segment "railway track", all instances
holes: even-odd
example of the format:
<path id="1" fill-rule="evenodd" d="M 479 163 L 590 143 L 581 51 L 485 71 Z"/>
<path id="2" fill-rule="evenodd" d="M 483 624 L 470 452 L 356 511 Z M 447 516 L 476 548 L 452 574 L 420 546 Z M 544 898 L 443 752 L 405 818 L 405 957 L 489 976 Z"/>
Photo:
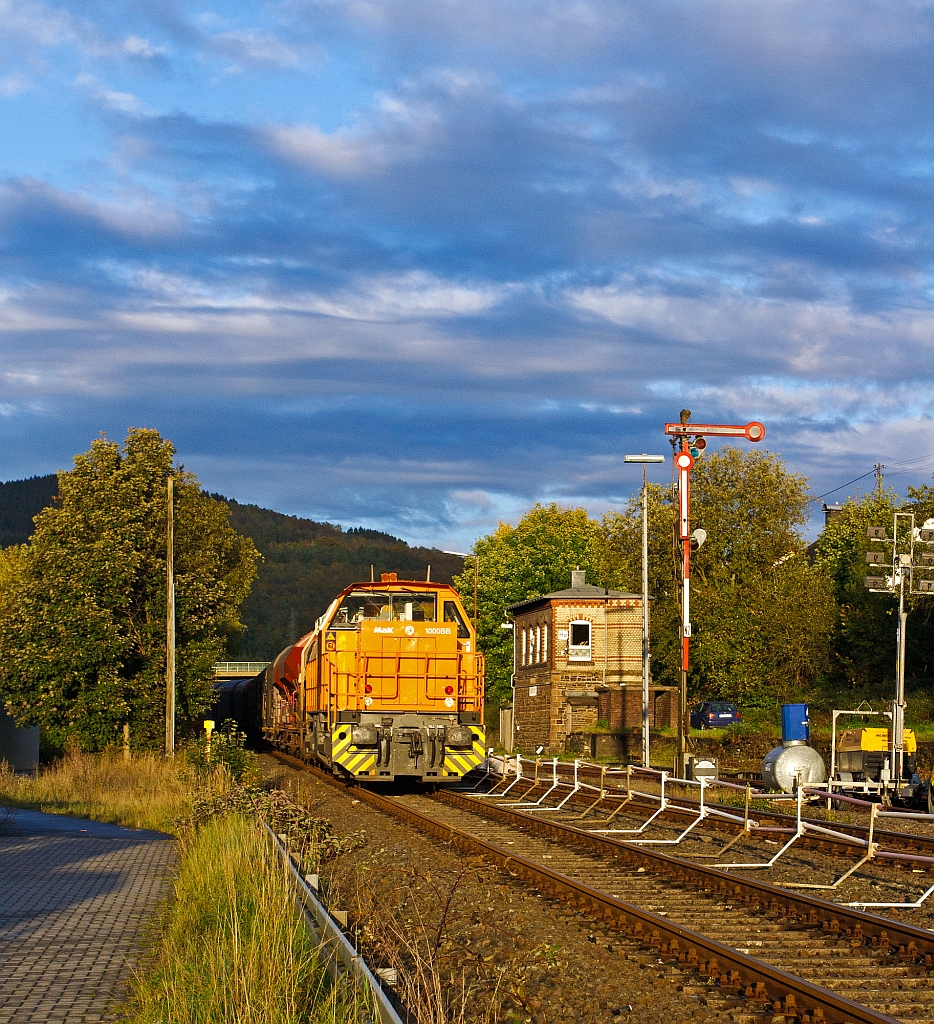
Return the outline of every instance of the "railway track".
<path id="1" fill-rule="evenodd" d="M 834 1024 L 881 1024 L 895 1020 L 934 1024 L 934 933 L 675 858 L 508 807 L 464 793 L 392 797 L 357 787 L 355 797 L 428 833 L 496 863 L 533 886 L 553 894 L 655 951 L 659 957 L 697 974 L 693 987 L 704 993 L 707 1005 L 729 1008 L 737 1020 L 756 1020 L 766 1013 L 807 1024 L 824 1021 Z M 290 758 L 284 759 L 332 782 L 332 778 Z"/>
<path id="2" fill-rule="evenodd" d="M 934 872 L 934 837 L 910 830 L 911 826 L 897 817 L 893 820 L 905 825 L 904 831 L 882 827 L 880 817 L 873 831 L 873 842 L 891 853 L 878 861 L 879 865 Z M 868 826 L 820 817 L 804 816 L 806 824 L 822 826 L 832 825 L 833 829 L 865 844 L 869 835 Z M 579 790 L 568 802 L 568 806 L 583 808 L 591 803 L 601 779 L 600 771 L 591 766 L 580 766 L 578 773 L 580 778 L 589 782 L 591 788 Z M 793 829 L 797 821 L 794 816 L 755 805 L 754 797 L 751 815 L 757 822 L 778 829 Z M 830 850 L 852 855 L 853 846 L 842 840 L 827 836 L 816 837 L 804 835 L 798 843 L 805 848 Z M 672 807 L 665 811 L 667 821 L 689 823 L 699 806 L 699 802 L 679 792 L 675 802 L 687 811 Z M 616 803 L 625 799 L 625 775 L 606 777 L 603 782 L 606 792 L 605 807 L 608 812 L 613 810 Z M 643 820 L 656 811 L 658 805 L 637 796 L 627 803 L 627 818 L 642 816 Z M 730 835 L 738 835 L 743 826 L 734 820 L 719 817 L 707 819 L 706 827 Z M 557 770 L 561 785 L 556 792 L 556 799 L 563 798 L 572 787 L 572 765 L 561 762 Z M 705 805 L 711 810 L 735 816 L 743 813 L 742 805 L 717 803 L 708 800 Z M 536 797 L 552 786 L 552 775 L 543 768 L 539 784 L 531 793 Z M 639 786 L 646 788 L 646 780 L 640 780 Z"/>

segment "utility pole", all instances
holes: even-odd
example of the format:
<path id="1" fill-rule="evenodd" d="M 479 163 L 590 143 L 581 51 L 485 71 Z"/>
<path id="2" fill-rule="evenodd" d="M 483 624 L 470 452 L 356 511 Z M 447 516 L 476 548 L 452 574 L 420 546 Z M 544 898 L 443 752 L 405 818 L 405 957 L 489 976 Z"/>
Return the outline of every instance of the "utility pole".
<path id="1" fill-rule="evenodd" d="M 641 463 L 643 467 L 643 475 L 641 499 L 642 525 L 642 695 L 642 758 L 644 767 L 650 767 L 650 739 L 649 716 L 650 684 L 650 638 L 648 568 L 648 497 L 646 463 L 664 463 L 664 455 L 626 455 L 623 460 L 628 463 Z"/>
<path id="2" fill-rule="evenodd" d="M 678 477 L 678 512 L 677 519 L 678 539 L 681 545 L 680 574 L 681 618 L 680 624 L 681 658 L 679 681 L 679 749 L 677 770 L 680 777 L 686 777 L 689 722 L 687 711 L 687 677 L 689 669 L 689 651 L 691 632 L 690 609 L 690 554 L 701 546 L 706 538 L 705 530 L 690 530 L 690 472 L 695 460 L 707 445 L 706 437 L 743 437 L 752 442 L 761 441 L 765 435 L 765 427 L 756 421 L 743 425 L 719 424 L 690 424 L 691 410 L 683 409 L 678 423 L 665 423 L 665 432 L 671 440 Z"/>
<path id="3" fill-rule="evenodd" d="M 167 609 L 166 632 L 166 718 L 165 751 L 167 757 L 174 757 L 175 747 L 175 699 L 176 679 L 175 650 L 175 596 L 174 573 L 174 478 L 169 476 L 167 482 Z"/>
<path id="4" fill-rule="evenodd" d="M 878 462 L 874 467 L 876 478 L 876 487 L 877 497 L 881 499 L 883 487 L 883 473 L 884 465 Z"/>

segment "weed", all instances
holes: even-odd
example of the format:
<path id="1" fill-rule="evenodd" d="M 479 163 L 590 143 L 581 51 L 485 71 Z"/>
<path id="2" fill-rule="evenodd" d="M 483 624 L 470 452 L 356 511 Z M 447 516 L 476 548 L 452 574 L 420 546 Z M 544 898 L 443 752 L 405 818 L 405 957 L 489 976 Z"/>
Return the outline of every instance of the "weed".
<path id="1" fill-rule="evenodd" d="M 233 814 L 215 818 L 186 834 L 181 845 L 182 859 L 173 899 L 167 906 L 160 924 L 157 948 L 135 979 L 127 1016 L 133 1024 L 230 1024 L 341 1024 L 359 1019 L 364 1000 L 351 990 L 328 982 L 314 935 L 293 908 L 292 896 L 270 843 L 251 818 Z"/>

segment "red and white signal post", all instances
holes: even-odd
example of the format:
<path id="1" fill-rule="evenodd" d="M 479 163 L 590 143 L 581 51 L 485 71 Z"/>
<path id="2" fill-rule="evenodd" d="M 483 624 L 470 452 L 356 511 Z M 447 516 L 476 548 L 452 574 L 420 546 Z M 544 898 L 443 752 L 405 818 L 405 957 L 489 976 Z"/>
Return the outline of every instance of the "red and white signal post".
<path id="1" fill-rule="evenodd" d="M 689 649 L 691 634 L 690 609 L 690 557 L 692 550 L 697 550 L 707 537 L 704 530 L 690 530 L 690 472 L 697 454 L 707 447 L 706 437 L 742 437 L 756 443 L 765 437 L 765 426 L 755 421 L 742 425 L 716 424 L 693 424 L 689 422 L 691 410 L 681 410 L 679 423 L 665 423 L 665 434 L 670 436 L 672 445 L 675 450 L 674 463 L 678 476 L 678 536 L 681 547 L 681 578 L 680 582 L 681 612 L 680 634 L 681 640 L 681 664 L 679 690 L 679 750 L 678 773 L 682 778 L 686 777 L 689 724 L 687 709 L 687 675 L 689 668 Z"/>

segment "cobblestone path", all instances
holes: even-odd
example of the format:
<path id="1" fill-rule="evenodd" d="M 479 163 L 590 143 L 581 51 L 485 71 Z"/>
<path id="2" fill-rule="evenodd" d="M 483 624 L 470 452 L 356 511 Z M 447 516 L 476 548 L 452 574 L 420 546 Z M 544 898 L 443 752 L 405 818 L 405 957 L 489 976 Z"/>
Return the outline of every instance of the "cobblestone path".
<path id="1" fill-rule="evenodd" d="M 0 832 L 0 1024 L 75 1024 L 113 1019 L 113 1008 L 125 997 L 125 984 L 138 954 L 145 927 L 160 898 L 168 894 L 175 855 L 171 838 L 160 833 L 128 829 L 84 820 L 17 810 Z"/>

